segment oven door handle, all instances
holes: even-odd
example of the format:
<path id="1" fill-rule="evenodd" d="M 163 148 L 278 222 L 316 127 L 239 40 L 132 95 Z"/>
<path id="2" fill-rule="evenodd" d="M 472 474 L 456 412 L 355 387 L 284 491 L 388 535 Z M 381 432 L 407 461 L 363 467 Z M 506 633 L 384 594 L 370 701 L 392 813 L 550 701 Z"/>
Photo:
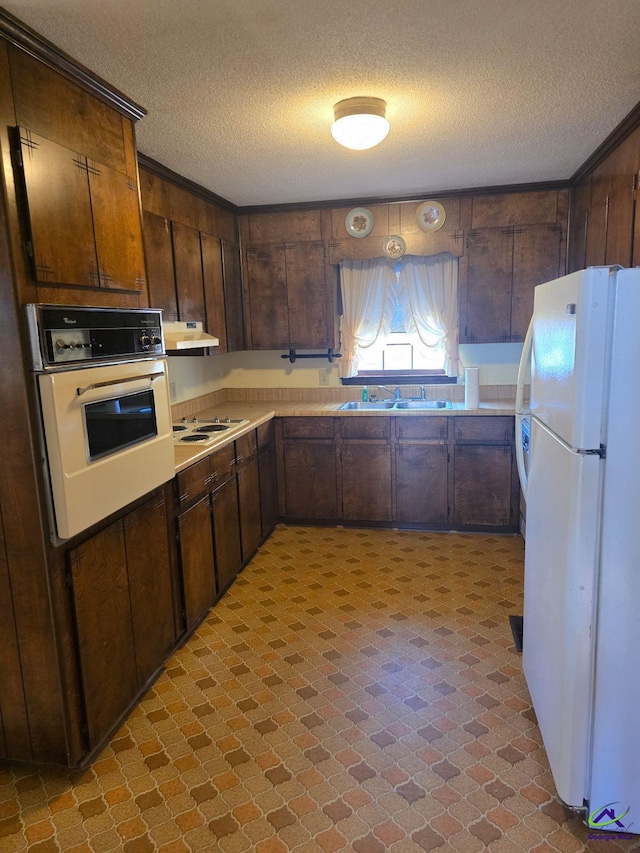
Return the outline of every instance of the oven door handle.
<path id="1" fill-rule="evenodd" d="M 82 396 L 87 392 L 94 389 L 130 382 L 148 379 L 152 381 L 154 379 L 165 375 L 163 370 L 158 372 L 111 380 L 100 382 L 92 383 L 82 388 L 77 388 L 77 395 Z"/>

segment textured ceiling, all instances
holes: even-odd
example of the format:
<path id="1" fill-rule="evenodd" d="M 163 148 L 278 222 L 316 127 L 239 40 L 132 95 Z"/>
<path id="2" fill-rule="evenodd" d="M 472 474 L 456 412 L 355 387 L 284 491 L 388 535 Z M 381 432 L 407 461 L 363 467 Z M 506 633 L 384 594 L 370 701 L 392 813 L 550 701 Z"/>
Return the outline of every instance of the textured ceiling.
<path id="1" fill-rule="evenodd" d="M 569 178 L 640 98 L 640 0 L 367 0 L 9 0 L 3 0 L 6 9 L 148 109 L 148 115 L 138 125 L 139 150 L 238 205 L 247 205 L 405 194 L 423 195 L 429 191 Z M 379 147 L 360 153 L 340 148 L 330 136 L 333 103 L 356 94 L 385 98 L 392 131 Z"/>

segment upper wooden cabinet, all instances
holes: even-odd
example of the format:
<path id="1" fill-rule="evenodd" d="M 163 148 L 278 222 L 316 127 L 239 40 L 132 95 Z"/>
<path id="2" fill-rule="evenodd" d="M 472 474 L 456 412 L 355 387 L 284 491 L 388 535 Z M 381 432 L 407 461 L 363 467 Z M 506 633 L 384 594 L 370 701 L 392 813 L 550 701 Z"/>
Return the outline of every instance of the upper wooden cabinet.
<path id="1" fill-rule="evenodd" d="M 636 128 L 589 174 L 584 177 L 571 192 L 571 218 L 568 263 L 568 272 L 591 266 L 619 264 L 624 267 L 637 265 L 640 261 L 640 219 L 636 207 L 637 190 L 640 172 L 640 128 Z"/>
<path id="2" fill-rule="evenodd" d="M 18 128 L 18 136 L 30 230 L 27 251 L 33 261 L 34 278 L 39 282 L 134 290 L 141 290 L 146 286 L 136 178 L 101 164 L 25 128 Z"/>
<path id="3" fill-rule="evenodd" d="M 142 168 L 140 177 L 146 259 L 149 278 L 149 305 L 164 309 L 166 319 L 202 321 L 207 331 L 219 339 L 219 352 L 235 351 L 244 349 L 244 320 L 240 250 L 235 240 L 236 228 L 234 214 Z"/>
<path id="4" fill-rule="evenodd" d="M 81 304 L 94 304 L 137 307 L 146 304 L 146 276 L 143 253 L 134 133 L 132 120 L 19 47 L 2 43 L 12 93 L 2 101 L 4 138 L 11 143 L 13 172 L 5 175 L 11 218 L 11 236 L 16 257 L 18 286 L 21 300 Z"/>
<path id="5" fill-rule="evenodd" d="M 508 222 L 520 214 L 525 221 L 551 217 L 545 224 L 533 222 L 497 227 L 471 228 L 466 235 L 466 265 L 461 276 L 459 337 L 462 343 L 515 342 L 524 340 L 533 309 L 534 286 L 564 274 L 565 231 L 562 224 L 565 215 L 566 193 L 546 192 L 481 197 L 476 214 L 477 198 L 473 199 L 473 221 L 492 222 L 501 217 Z"/>

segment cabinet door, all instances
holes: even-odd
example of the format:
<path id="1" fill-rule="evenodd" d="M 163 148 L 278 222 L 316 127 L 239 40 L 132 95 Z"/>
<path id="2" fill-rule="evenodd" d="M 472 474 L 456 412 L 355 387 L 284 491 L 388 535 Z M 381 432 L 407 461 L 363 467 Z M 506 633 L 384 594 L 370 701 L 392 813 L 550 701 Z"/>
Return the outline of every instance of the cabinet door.
<path id="1" fill-rule="evenodd" d="M 227 352 L 226 318 L 221 247 L 220 240 L 215 236 L 202 232 L 200 236 L 201 242 L 202 264 L 204 288 L 206 319 L 206 328 L 209 334 L 216 336 L 220 340 L 218 352 Z"/>
<path id="2" fill-rule="evenodd" d="M 179 517 L 178 521 L 185 607 L 186 625 L 187 629 L 192 628 L 213 603 L 216 596 L 214 556 L 210 499 L 207 495 Z"/>
<path id="3" fill-rule="evenodd" d="M 344 519 L 358 521 L 390 521 L 392 517 L 391 448 L 388 443 L 358 442 L 343 442 L 341 455 L 342 479 L 342 507 Z"/>
<path id="4" fill-rule="evenodd" d="M 260 507 L 260 489 L 258 465 L 257 458 L 253 458 L 250 462 L 237 470 L 238 493 L 242 550 L 242 558 L 245 562 L 257 551 L 262 539 L 262 527 Z"/>
<path id="5" fill-rule="evenodd" d="M 607 205 L 606 201 L 590 207 L 587 217 L 585 266 L 600 266 L 604 264 L 605 260 Z"/>
<path id="6" fill-rule="evenodd" d="M 205 322 L 204 291 L 201 253 L 200 248 L 200 233 L 194 229 L 184 225 L 172 222 L 172 229 L 174 260 L 178 308 L 179 320 L 184 321 L 198 321 Z"/>
<path id="7" fill-rule="evenodd" d="M 569 238 L 567 272 L 570 273 L 579 270 L 584 269 L 586 265 L 586 242 L 587 220 L 587 213 L 584 209 L 572 219 L 569 231 Z"/>
<path id="8" fill-rule="evenodd" d="M 262 538 L 266 539 L 275 528 L 278 516 L 276 458 L 275 443 L 271 444 L 259 452 L 258 460 L 260 484 L 260 497 L 262 528 Z"/>
<path id="9" fill-rule="evenodd" d="M 631 252 L 633 232 L 634 197 L 634 181 L 632 180 L 617 187 L 609 197 L 607 219 L 605 265 L 619 264 L 625 268 L 631 266 Z"/>
<path id="10" fill-rule="evenodd" d="M 488 526 L 503 528 L 514 525 L 515 514 L 512 507 L 512 494 L 513 458 L 511 445 L 469 445 L 456 444 L 454 452 L 454 520 L 457 525 Z"/>
<path id="11" fill-rule="evenodd" d="M 173 600 L 166 509 L 164 499 L 161 494 L 125 517 L 124 522 L 126 555 L 128 571 L 138 685 L 140 689 L 169 656 L 176 639 L 173 615 Z"/>
<path id="12" fill-rule="evenodd" d="M 123 524 L 120 520 L 71 551 L 69 555 L 72 576 L 80 662 L 90 744 L 96 746 L 127 708 L 137 693 L 137 679 L 124 532 Z"/>
<path id="13" fill-rule="evenodd" d="M 283 442 L 283 462 L 285 515 L 289 519 L 305 519 L 332 520 L 338 517 L 337 502 L 336 450 L 332 440 L 295 440 Z"/>
<path id="14" fill-rule="evenodd" d="M 240 530 L 240 520 L 237 485 L 235 476 L 229 479 L 211 494 L 213 511 L 214 541 L 218 587 L 220 593 L 224 591 L 232 582 L 241 568 L 242 560 Z"/>
<path id="15" fill-rule="evenodd" d="M 448 518 L 448 449 L 445 443 L 423 444 L 403 444 L 398 445 L 396 453 L 396 498 L 397 504 L 396 517 L 398 522 L 421 524 L 426 526 L 445 524 Z"/>
<path id="16" fill-rule="evenodd" d="M 247 248 L 247 288 L 250 310 L 250 343 L 252 349 L 276 349 L 289 348 L 289 334 L 285 256 L 284 246 L 267 245 Z"/>
<path id="17" fill-rule="evenodd" d="M 468 243 L 468 256 L 466 324 L 460 338 L 462 342 L 475 343 L 508 341 L 510 337 L 512 270 L 513 262 L 513 228 L 485 228 L 469 232 Z"/>
<path id="18" fill-rule="evenodd" d="M 323 242 L 302 242 L 286 245 L 286 258 L 287 301 L 289 316 L 289 346 L 309 349 L 318 348 L 326 348 L 330 345 L 327 316 L 325 249 Z"/>
<path id="19" fill-rule="evenodd" d="M 534 289 L 537 285 L 556 278 L 560 275 L 560 253 L 562 230 L 559 224 L 538 226 L 519 226 L 514 229 L 513 264 L 513 274 L 511 304 L 511 341 L 523 341 L 533 312 Z"/>
<path id="20" fill-rule="evenodd" d="M 222 239 L 222 256 L 227 338 L 227 348 L 228 352 L 239 351 L 245 349 L 245 338 L 240 251 L 239 246 Z"/>
<path id="21" fill-rule="evenodd" d="M 97 264 L 86 159 L 74 152 L 25 129 L 20 129 L 20 147 L 27 198 L 35 278 L 40 282 L 98 287 Z"/>
<path id="22" fill-rule="evenodd" d="M 168 321 L 178 321 L 177 303 L 170 222 L 164 217 L 145 211 L 143 217 L 143 226 L 146 264 L 148 275 L 149 307 L 159 308 L 163 310 L 163 320 Z"/>
<path id="23" fill-rule="evenodd" d="M 95 161 L 88 161 L 89 177 L 96 246 L 101 287 L 141 291 L 146 284 L 138 192 L 136 180 Z"/>

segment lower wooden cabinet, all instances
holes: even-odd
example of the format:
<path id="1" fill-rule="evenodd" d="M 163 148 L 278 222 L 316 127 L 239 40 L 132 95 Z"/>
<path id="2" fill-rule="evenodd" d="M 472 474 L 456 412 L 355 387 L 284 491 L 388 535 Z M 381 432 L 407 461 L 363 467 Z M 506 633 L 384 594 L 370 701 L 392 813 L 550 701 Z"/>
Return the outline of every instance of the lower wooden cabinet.
<path id="1" fill-rule="evenodd" d="M 432 526 L 445 525 L 449 519 L 448 494 L 448 447 L 446 443 L 422 444 L 402 443 L 396 448 L 396 518 L 399 523 Z"/>
<path id="2" fill-rule="evenodd" d="M 143 685 L 158 669 L 172 652 L 176 638 L 175 622 L 173 616 L 173 594 L 171 582 L 171 568 L 168 544 L 167 510 L 163 496 L 159 496 L 143 505 L 125 517 L 124 526 L 129 583 L 138 684 Z"/>
<path id="3" fill-rule="evenodd" d="M 356 521 L 389 522 L 392 518 L 391 445 L 384 443 L 362 442 L 343 442 L 341 453 L 342 485 L 342 516 L 345 520 Z"/>
<path id="4" fill-rule="evenodd" d="M 440 416 L 382 417 L 335 418 L 334 419 L 302 417 L 281 419 L 278 428 L 278 479 L 281 516 L 286 520 L 390 524 L 430 529 L 489 530 L 514 533 L 517 529 L 518 480 L 514 462 L 514 417 L 488 416 L 444 417 Z"/>
<path id="5" fill-rule="evenodd" d="M 511 483 L 513 463 L 512 447 L 508 445 L 470 445 L 456 445 L 454 457 L 454 521 L 457 526 L 487 526 L 508 527 L 515 523 L 511 493 Z"/>
<path id="6" fill-rule="evenodd" d="M 112 524 L 69 552 L 70 582 L 72 588 L 84 703 L 90 748 L 97 746 L 113 727 L 154 672 L 160 667 L 175 643 L 168 535 L 164 501 L 161 497 L 155 497 L 129 515 Z"/>
<path id="7" fill-rule="evenodd" d="M 240 515 L 236 477 L 232 476 L 211 493 L 211 498 L 214 539 L 215 564 L 218 586 L 218 593 L 222 593 L 233 581 L 240 570 L 242 565 L 242 557 L 240 531 Z"/>
<path id="8" fill-rule="evenodd" d="M 281 477 L 278 484 L 281 501 L 284 507 L 284 516 L 289 519 L 332 520 L 338 519 L 336 451 L 333 439 L 304 439 L 300 440 L 284 440 L 283 447 Z"/>
<path id="9" fill-rule="evenodd" d="M 258 463 L 260 498 L 261 525 L 262 539 L 266 539 L 275 528 L 278 518 L 277 474 L 274 420 L 271 420 L 257 428 L 258 458 Z"/>
<path id="10" fill-rule="evenodd" d="M 178 517 L 180 559 L 182 572 L 186 629 L 191 629 L 212 605 L 216 597 L 215 567 L 210 497 L 208 493 Z"/>

